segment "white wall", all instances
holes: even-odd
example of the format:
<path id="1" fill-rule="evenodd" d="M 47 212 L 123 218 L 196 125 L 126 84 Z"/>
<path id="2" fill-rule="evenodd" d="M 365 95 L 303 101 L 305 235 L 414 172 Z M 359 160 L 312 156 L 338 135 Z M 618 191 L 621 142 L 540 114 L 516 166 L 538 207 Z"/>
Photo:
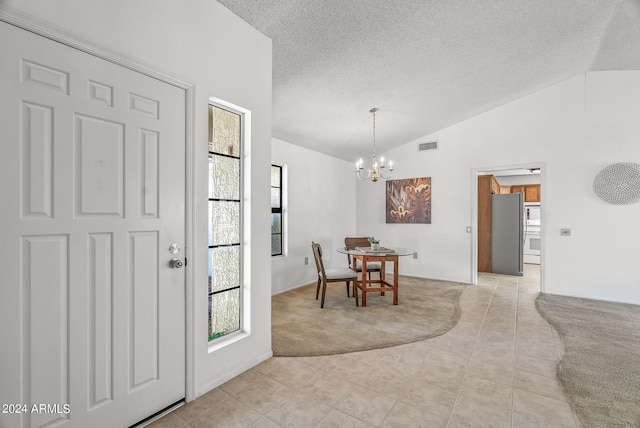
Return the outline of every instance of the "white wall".
<path id="1" fill-rule="evenodd" d="M 637 141 L 640 131 L 640 71 L 588 72 L 395 149 L 384 155 L 393 159 L 398 175 L 393 178 L 432 177 L 432 225 L 386 225 L 384 217 L 384 187 L 368 183 L 357 183 L 357 228 L 360 233 L 371 231 L 390 244 L 410 246 L 418 250 L 419 260 L 403 260 L 400 264 L 401 273 L 405 274 L 467 282 L 472 280 L 474 233 L 466 233 L 465 226 L 475 226 L 475 171 L 498 169 L 503 166 L 542 164 L 543 246 L 543 280 L 546 292 L 597 299 L 640 303 L 640 266 L 637 247 L 640 237 L 640 230 L 637 226 L 640 210 L 639 205 L 613 206 L 600 201 L 592 190 L 592 181 L 597 172 L 611 163 L 625 161 L 640 162 L 640 145 Z M 417 142 L 439 140 L 440 148 L 436 151 L 417 152 Z M 560 237 L 560 228 L 571 227 L 571 237 Z"/>
<path id="2" fill-rule="evenodd" d="M 195 149 L 198 161 L 195 166 L 196 222 L 194 226 L 197 235 L 189 261 L 194 267 L 195 319 L 195 391 L 199 395 L 271 356 L 270 270 L 269 199 L 271 112 L 271 41 L 213 0 L 192 0 L 180 2 L 165 0 L 108 1 L 94 0 L 79 1 L 65 0 L 3 0 L 3 6 L 25 13 L 32 19 L 46 22 L 74 35 L 195 83 Z M 252 140 L 245 166 L 249 168 L 245 206 L 248 210 L 245 223 L 246 262 L 244 292 L 251 305 L 246 315 L 250 322 L 250 335 L 215 352 L 209 352 L 207 341 L 207 207 L 207 106 L 209 97 L 216 97 L 252 111 Z"/>
<path id="3" fill-rule="evenodd" d="M 339 267 L 347 265 L 347 256 L 335 252 L 336 248 L 344 246 L 344 238 L 355 234 L 355 209 L 356 179 L 353 165 L 346 161 L 297 146 L 277 139 L 272 139 L 272 162 L 285 165 L 287 171 L 286 192 L 288 201 L 286 207 L 288 252 L 286 256 L 272 258 L 272 293 L 276 294 L 289 289 L 315 282 L 316 278 L 316 269 L 311 248 L 311 241 L 319 242 L 322 246 L 325 267 Z M 304 264 L 304 258 L 308 256 L 308 265 Z"/>

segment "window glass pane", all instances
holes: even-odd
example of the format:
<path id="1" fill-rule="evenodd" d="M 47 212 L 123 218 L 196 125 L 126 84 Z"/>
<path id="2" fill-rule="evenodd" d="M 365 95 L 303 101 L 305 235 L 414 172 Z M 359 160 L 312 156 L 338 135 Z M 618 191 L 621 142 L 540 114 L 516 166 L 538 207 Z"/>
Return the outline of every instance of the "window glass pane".
<path id="1" fill-rule="evenodd" d="M 271 188 L 271 207 L 274 208 L 279 208 L 281 207 L 280 196 L 280 188 Z"/>
<path id="2" fill-rule="evenodd" d="M 281 214 L 277 213 L 272 213 L 271 218 L 271 232 L 272 234 L 277 233 L 281 233 L 282 229 L 281 224 Z"/>
<path id="3" fill-rule="evenodd" d="M 209 293 L 235 287 L 240 285 L 240 276 L 239 272 L 240 260 L 240 255 L 239 246 L 230 246 L 228 247 L 220 247 L 209 249 Z"/>
<path id="4" fill-rule="evenodd" d="M 283 237 L 282 233 L 283 229 L 283 201 L 282 190 L 283 192 L 282 173 L 283 167 L 278 165 L 271 165 L 271 199 L 272 215 L 271 222 L 272 244 L 272 256 L 283 255 Z"/>
<path id="5" fill-rule="evenodd" d="M 209 246 L 215 245 L 234 244 L 240 242 L 239 236 L 240 216 L 240 205 L 238 202 L 216 201 L 209 201 Z"/>
<path id="6" fill-rule="evenodd" d="M 275 255 L 281 255 L 282 253 L 282 249 L 281 244 L 282 240 L 281 238 L 281 234 L 272 234 L 272 242 L 271 246 L 272 252 L 272 256 Z"/>
<path id="7" fill-rule="evenodd" d="M 240 182 L 240 160 L 238 159 L 214 155 L 209 154 L 209 198 L 222 199 L 228 199 L 239 200 Z"/>
<path id="8" fill-rule="evenodd" d="M 208 294 L 209 317 L 208 324 L 208 341 L 212 340 L 240 329 L 241 303 L 241 280 L 242 253 L 240 243 L 241 229 L 241 169 L 242 115 L 210 105 L 208 110 L 209 118 L 208 160 L 209 166 L 208 203 Z"/>
<path id="9" fill-rule="evenodd" d="M 241 136 L 240 129 L 240 115 L 214 106 L 209 106 L 209 151 L 229 155 L 240 156 L 240 140 Z"/>
<path id="10" fill-rule="evenodd" d="M 209 296 L 209 341 L 222 335 L 236 331 L 240 329 L 240 289 L 229 290 L 229 291 L 216 294 Z"/>
<path id="11" fill-rule="evenodd" d="M 280 175 L 281 167 L 272 165 L 271 168 L 271 186 L 274 187 L 281 187 L 280 179 Z"/>

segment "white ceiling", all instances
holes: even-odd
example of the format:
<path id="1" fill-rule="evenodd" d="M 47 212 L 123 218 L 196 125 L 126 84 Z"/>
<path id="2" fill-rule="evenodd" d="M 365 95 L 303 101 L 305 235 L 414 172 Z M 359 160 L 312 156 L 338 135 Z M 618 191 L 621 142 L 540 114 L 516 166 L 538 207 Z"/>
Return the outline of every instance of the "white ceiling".
<path id="1" fill-rule="evenodd" d="M 372 117 L 368 110 L 376 106 L 376 141 L 378 153 L 416 139 L 545 87 L 590 70 L 640 69 L 640 0 L 270 0 L 217 0 L 273 40 L 273 137 L 351 161 L 370 154 L 372 142 Z"/>

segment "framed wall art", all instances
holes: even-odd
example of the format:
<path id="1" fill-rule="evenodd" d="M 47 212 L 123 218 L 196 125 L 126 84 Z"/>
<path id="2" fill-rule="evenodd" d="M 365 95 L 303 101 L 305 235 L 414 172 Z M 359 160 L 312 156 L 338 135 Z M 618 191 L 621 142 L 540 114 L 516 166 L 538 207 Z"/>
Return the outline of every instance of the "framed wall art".
<path id="1" fill-rule="evenodd" d="M 431 224 L 431 177 L 393 180 L 386 181 L 386 223 L 408 223 L 413 224 L 418 223 L 427 224 Z"/>

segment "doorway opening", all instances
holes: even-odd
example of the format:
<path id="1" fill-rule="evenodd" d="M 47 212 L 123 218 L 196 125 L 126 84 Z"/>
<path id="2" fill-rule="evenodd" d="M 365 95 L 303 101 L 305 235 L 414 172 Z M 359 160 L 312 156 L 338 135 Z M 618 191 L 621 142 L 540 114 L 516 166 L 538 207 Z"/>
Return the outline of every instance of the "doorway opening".
<path id="1" fill-rule="evenodd" d="M 545 176 L 545 165 L 541 163 L 477 168 L 472 170 L 472 193 L 473 197 L 472 212 L 472 223 L 476 226 L 472 241 L 472 284 L 478 284 L 478 274 L 500 274 L 524 276 L 526 281 L 538 280 L 540 292 L 544 291 L 544 216 L 546 195 Z M 505 199 L 510 203 L 505 211 Z"/>

